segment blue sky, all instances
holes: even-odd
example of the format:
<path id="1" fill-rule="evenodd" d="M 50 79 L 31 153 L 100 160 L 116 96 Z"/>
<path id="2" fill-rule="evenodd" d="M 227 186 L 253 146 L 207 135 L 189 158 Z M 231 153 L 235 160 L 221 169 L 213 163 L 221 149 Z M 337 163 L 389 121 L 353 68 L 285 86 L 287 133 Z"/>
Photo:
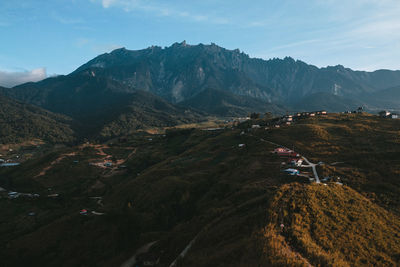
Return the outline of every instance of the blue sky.
<path id="1" fill-rule="evenodd" d="M 67 74 L 97 55 L 121 47 L 129 49 L 141 49 L 153 45 L 168 46 L 175 42 L 186 40 L 189 44 L 208 43 L 212 42 L 230 49 L 238 48 L 253 57 L 268 58 L 290 56 L 321 67 L 340 64 L 357 70 L 400 69 L 400 0 L 394 0 L 251 0 L 201 0 L 168 0 L 1 0 L 0 7 L 0 85 L 5 85 L 39 79 L 55 74 Z"/>

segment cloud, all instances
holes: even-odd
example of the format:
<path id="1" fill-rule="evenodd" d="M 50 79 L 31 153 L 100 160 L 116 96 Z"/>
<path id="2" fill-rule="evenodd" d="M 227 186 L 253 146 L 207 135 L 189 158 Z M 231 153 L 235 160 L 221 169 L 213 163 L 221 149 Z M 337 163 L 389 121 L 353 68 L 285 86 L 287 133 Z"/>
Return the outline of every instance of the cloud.
<path id="1" fill-rule="evenodd" d="M 47 77 L 46 70 L 45 68 L 38 68 L 30 71 L 16 72 L 4 71 L 0 71 L 0 86 L 9 87 L 13 87 L 13 86 L 28 82 L 34 82 L 42 80 L 46 78 Z"/>
<path id="2" fill-rule="evenodd" d="M 174 8 L 169 5 L 167 6 L 162 4 L 156 3 L 151 4 L 146 1 L 140 0 L 90 0 L 91 2 L 96 3 L 100 3 L 106 9 L 113 7 L 120 8 L 126 12 L 141 11 L 148 12 L 160 17 L 164 17 L 179 18 L 188 20 L 196 22 L 205 22 L 214 24 L 218 24 L 222 25 L 231 23 L 231 21 L 227 18 L 219 16 L 213 16 L 202 14 L 192 13 L 185 10 L 181 10 L 178 8 Z"/>
<path id="3" fill-rule="evenodd" d="M 104 8 L 108 8 L 109 7 L 117 2 L 116 0 L 102 0 L 102 5 Z"/>

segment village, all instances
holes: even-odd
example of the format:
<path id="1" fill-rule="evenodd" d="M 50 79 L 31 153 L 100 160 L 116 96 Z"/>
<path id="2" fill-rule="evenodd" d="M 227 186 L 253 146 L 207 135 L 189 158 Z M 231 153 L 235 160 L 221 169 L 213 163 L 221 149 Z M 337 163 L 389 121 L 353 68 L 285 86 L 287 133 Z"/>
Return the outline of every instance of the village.
<path id="1" fill-rule="evenodd" d="M 343 182 L 340 177 L 331 175 L 323 175 L 324 171 L 321 167 L 325 165 L 333 166 L 336 162 L 331 164 L 319 161 L 313 155 L 310 151 L 305 155 L 293 146 L 284 142 L 280 143 L 274 139 L 267 140 L 270 133 L 291 129 L 295 124 L 307 119 L 326 118 L 329 112 L 323 110 L 311 112 L 300 112 L 269 119 L 240 118 L 240 123 L 220 125 L 216 127 L 198 129 L 205 135 L 217 135 L 223 132 L 231 132 L 239 137 L 240 142 L 235 141 L 231 146 L 239 153 L 245 152 L 255 142 L 248 137 L 257 139 L 255 143 L 268 143 L 268 146 L 264 146 L 264 156 L 273 162 L 276 176 L 280 179 L 287 182 L 311 183 L 316 185 L 332 187 L 337 185 L 342 186 Z M 126 172 L 130 166 L 127 160 L 136 153 L 137 147 L 132 145 L 113 148 L 112 141 L 103 144 L 93 143 L 86 143 L 64 151 L 58 154 L 36 172 L 34 178 L 46 177 L 52 169 L 62 165 L 71 169 L 79 167 L 97 170 L 103 178 L 111 178 L 115 174 Z M 68 198 L 63 191 L 51 188 L 38 193 L 34 192 L 16 192 L 14 187 L 0 188 L 0 198 L 9 201 L 20 203 L 39 201 L 49 203 Z M 85 194 L 74 198 L 79 200 L 79 205 L 74 206 L 73 213 L 84 221 L 99 216 L 106 216 L 111 214 L 104 207 L 102 194 Z M 143 250 L 139 249 L 128 261 L 126 266 L 133 266 L 132 262 L 141 264 L 140 266 L 155 266 L 160 258 L 154 258 L 148 252 L 151 242 L 145 246 Z M 1 159 L 0 164 L 9 163 L 0 167 L 18 168 L 20 162 L 16 162 L 18 154 L 13 151 L 13 159 Z M 146 135 L 142 137 L 140 142 L 150 144 L 165 138 L 165 134 L 158 135 Z M 33 219 L 40 218 L 42 211 L 33 209 L 26 210 L 24 215 Z M 387 112 L 384 116 L 379 114 L 382 119 L 393 118 Z M 281 229 L 289 227 L 285 224 L 280 223 Z M 126 143 L 127 141 L 119 138 L 117 142 Z M 355 113 L 351 111 L 351 113 L 343 112 L 343 116 Z M 88 153 L 86 157 L 82 157 L 83 152 Z M 348 184 L 343 175 L 344 184 Z M 125 152 L 116 153 L 118 149 Z M 132 205 L 129 201 L 128 205 L 129 209 Z M 269 158 L 268 153 L 274 155 Z M 362 109 L 355 112 L 361 113 Z M 311 157 L 312 163 L 307 157 Z"/>
<path id="2" fill-rule="evenodd" d="M 294 151 L 294 149 L 290 149 L 278 144 L 273 144 L 278 147 L 271 152 L 282 158 L 281 168 L 282 166 L 282 172 L 290 176 L 295 176 L 307 178 L 310 182 L 323 183 L 330 181 L 341 184 L 340 178 L 326 177 L 320 179 L 316 170 L 316 166 L 325 164 L 321 162 L 316 164 L 309 162 L 305 157 Z M 283 126 L 289 126 L 301 120 L 308 118 L 323 117 L 328 115 L 327 110 L 321 110 L 309 112 L 299 112 L 269 119 L 263 124 L 250 124 L 246 132 L 242 130 L 241 135 L 249 133 L 258 129 L 262 129 L 269 130 L 275 128 L 279 128 Z M 89 165 L 102 169 L 109 173 L 112 173 L 126 168 L 125 160 L 112 161 L 112 156 L 103 151 L 108 146 L 98 145 L 93 145 L 93 147 L 101 158 L 89 161 Z M 0 188 L 0 197 L 12 199 L 21 198 L 37 198 L 41 195 L 34 193 L 21 193 L 12 191 L 8 191 L 4 188 Z M 15 167 L 21 164 L 21 160 L 18 154 L 17 155 L 10 147 L 7 151 L 11 158 L 7 159 L 0 158 L 0 167 Z M 237 118 L 227 123 L 232 125 L 232 129 L 236 128 L 243 123 L 254 119 L 254 115 L 246 117 Z M 36 176 L 43 176 L 53 165 L 58 163 L 66 157 L 70 157 L 75 156 L 75 152 L 71 154 L 63 154 L 57 159 L 44 169 Z M 378 113 L 381 118 L 386 118 L 397 119 L 399 115 L 386 111 L 382 111 Z M 206 128 L 201 130 L 208 131 L 223 131 L 227 127 L 216 127 L 212 128 Z M 362 113 L 364 108 L 360 107 L 354 111 L 347 111 L 341 113 L 346 114 Z M 60 195 L 56 193 L 50 193 L 45 197 L 52 198 L 56 198 Z M 86 216 L 88 213 L 87 209 L 82 209 L 79 213 Z M 91 144 L 84 144 L 78 148 L 83 149 Z M 238 144 L 238 148 L 244 148 L 247 144 Z M 78 164 L 80 160 L 73 160 L 73 164 Z M 135 153 L 135 149 L 132 148 L 132 152 L 128 157 Z M 147 141 L 153 141 L 150 137 Z M 312 168 L 312 173 L 308 171 Z M 262 139 L 261 141 L 269 142 Z"/>

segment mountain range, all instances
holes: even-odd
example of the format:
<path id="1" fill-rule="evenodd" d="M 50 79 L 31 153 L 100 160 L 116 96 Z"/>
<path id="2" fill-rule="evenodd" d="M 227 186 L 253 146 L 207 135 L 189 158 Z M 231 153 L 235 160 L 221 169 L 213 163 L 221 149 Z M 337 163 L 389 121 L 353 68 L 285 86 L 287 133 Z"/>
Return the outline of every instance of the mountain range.
<path id="1" fill-rule="evenodd" d="M 355 71 L 340 65 L 331 67 L 321 68 L 290 58 L 265 60 L 251 57 L 238 50 L 228 50 L 214 44 L 208 45 L 189 45 L 183 42 L 164 48 L 154 46 L 143 50 L 133 51 L 122 48 L 99 56 L 78 68 L 74 73 L 79 73 L 83 71 L 98 72 L 121 82 L 133 89 L 140 89 L 152 92 L 174 103 L 178 103 L 189 99 L 206 89 L 210 88 L 225 91 L 237 95 L 252 97 L 270 103 L 279 104 L 296 109 L 298 104 L 305 98 L 320 92 L 362 102 L 368 108 L 382 108 L 380 103 L 376 101 L 376 94 L 380 91 L 400 85 L 400 71 L 378 70 L 373 72 Z M 330 105 L 331 111 L 338 111 L 334 101 Z M 397 101 L 393 107 L 399 107 Z"/>
<path id="2" fill-rule="evenodd" d="M 152 126 L 171 126 L 181 123 L 198 121 L 208 115 L 223 117 L 245 116 L 252 112 L 281 114 L 292 111 L 324 109 L 335 112 L 354 109 L 362 105 L 365 110 L 375 112 L 380 109 L 400 110 L 400 71 L 378 70 L 373 72 L 355 71 L 340 65 L 332 67 L 321 68 L 290 58 L 265 60 L 251 57 L 237 49 L 230 50 L 214 45 L 192 45 L 182 42 L 165 48 L 154 46 L 140 50 L 129 50 L 122 48 L 98 56 L 78 68 L 70 74 L 53 77 L 34 83 L 27 83 L 11 88 L 0 88 L 0 92 L 10 98 L 70 117 L 74 123 L 71 127 L 80 135 L 91 136 L 110 136 L 128 133 L 135 130 Z"/>

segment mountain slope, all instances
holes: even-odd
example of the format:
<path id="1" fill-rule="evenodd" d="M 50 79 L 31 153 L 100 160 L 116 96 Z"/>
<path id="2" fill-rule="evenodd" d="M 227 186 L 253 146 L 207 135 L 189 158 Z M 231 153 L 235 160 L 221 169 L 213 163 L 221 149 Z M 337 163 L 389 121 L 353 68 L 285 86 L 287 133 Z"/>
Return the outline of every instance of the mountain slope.
<path id="1" fill-rule="evenodd" d="M 291 106 L 292 109 L 296 111 L 312 111 L 324 109 L 330 112 L 336 112 L 357 110 L 357 108 L 361 106 L 365 106 L 365 103 L 359 100 L 348 98 L 343 97 L 328 93 L 322 92 L 318 92 L 305 96 Z"/>
<path id="2" fill-rule="evenodd" d="M 192 107 L 198 110 L 201 110 L 205 112 L 219 116 L 231 117 L 238 116 L 246 116 L 253 112 L 265 113 L 270 112 L 276 114 L 282 114 L 285 112 L 285 108 L 261 100 L 250 97 L 234 95 L 234 94 L 224 91 L 211 89 L 205 89 L 193 97 L 180 103 L 180 105 L 185 106 Z"/>
<path id="3" fill-rule="evenodd" d="M 22 103 L 4 96 L 0 94 L 0 143 L 15 143 L 35 139 L 42 139 L 43 141 L 57 143 L 70 142 L 74 140 L 75 135 L 70 125 L 72 121 L 71 119 L 65 116 L 53 113 L 31 105 Z"/>
<path id="4" fill-rule="evenodd" d="M 42 196 L 36 201 L 22 197 L 18 200 L 0 199 L 0 211 L 3 215 L 0 230 L 0 256 L 5 266 L 119 266 L 147 244 L 157 241 L 148 252 L 138 255 L 136 265 L 143 266 L 145 262 L 159 262 L 158 266 L 170 266 L 182 251 L 188 252 L 183 259 L 178 259 L 178 266 L 309 266 L 385 266 L 396 265 L 400 259 L 400 210 L 398 172 L 400 164 L 398 134 L 400 125 L 395 121 L 364 114 L 330 114 L 326 116 L 301 120 L 288 127 L 253 130 L 249 133 L 241 134 L 245 124 L 219 131 L 207 131 L 191 129 L 169 131 L 164 135 L 133 134 L 122 140 L 116 140 L 108 144 L 89 144 L 66 148 L 26 162 L 16 169 L 0 169 L 0 186 L 17 192 L 36 192 Z M 277 147 L 274 143 L 295 147 L 297 151 L 314 162 L 323 161 L 317 168 L 320 177 L 341 177 L 342 186 L 330 180 L 326 185 L 311 182 L 305 177 L 284 175 L 282 162 L 286 160 L 270 152 Z M 60 195 L 58 199 L 46 197 L 49 188 Z M 112 160 L 113 166 L 108 168 L 94 164 Z M 89 211 L 87 216 L 78 214 L 83 207 Z M 300 171 L 306 175 L 311 169 L 303 166 Z M 271 121 L 256 120 L 250 123 L 266 123 Z M 32 210 L 37 217 L 27 216 Z"/>
<path id="5" fill-rule="evenodd" d="M 205 119 L 206 114 L 191 109 L 178 106 L 169 103 L 163 99 L 150 93 L 142 91 L 135 91 L 134 93 L 126 95 L 126 105 L 121 108 L 116 115 L 103 125 L 99 135 L 102 137 L 111 137 L 129 134 L 139 129 L 144 129 L 156 127 L 169 127 L 181 124 L 192 123 L 201 121 Z"/>
<path id="6" fill-rule="evenodd" d="M 377 108 L 381 110 L 387 109 L 400 111 L 400 86 L 395 86 L 397 87 L 393 87 L 381 90 L 373 93 L 369 95 L 364 96 L 365 101 L 370 102 L 374 102 Z"/>
<path id="7" fill-rule="evenodd" d="M 51 111 L 68 115 L 76 121 L 76 128 L 80 136 L 87 138 L 99 136 L 103 138 L 131 132 L 135 130 L 161 126 L 171 126 L 187 122 L 196 122 L 203 119 L 204 114 L 170 104 L 161 98 L 148 92 L 138 91 L 108 77 L 100 71 L 84 71 L 80 73 L 52 78 L 36 83 L 29 83 L 2 91 L 10 96 L 29 103 L 33 103 Z"/>

